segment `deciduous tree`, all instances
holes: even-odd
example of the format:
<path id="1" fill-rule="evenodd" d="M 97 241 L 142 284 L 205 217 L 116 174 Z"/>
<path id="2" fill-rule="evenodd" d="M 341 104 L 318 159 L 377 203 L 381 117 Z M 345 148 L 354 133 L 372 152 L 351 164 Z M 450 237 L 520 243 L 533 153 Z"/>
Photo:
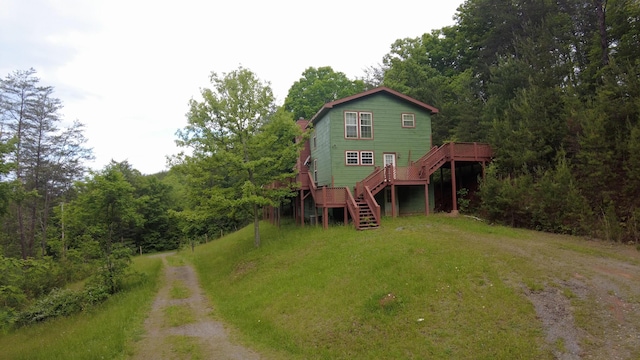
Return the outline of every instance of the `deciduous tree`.
<path id="1" fill-rule="evenodd" d="M 192 149 L 192 155 L 184 156 L 181 160 L 188 172 L 201 179 L 200 187 L 209 187 L 207 202 L 198 211 L 226 212 L 229 216 L 241 221 L 253 220 L 256 247 L 260 245 L 259 218 L 261 206 L 277 206 L 282 199 L 282 191 L 267 186 L 290 175 L 298 152 L 294 139 L 299 133 L 298 127 L 286 112 L 275 110 L 273 94 L 269 84 L 262 81 L 250 70 L 241 67 L 221 76 L 213 72 L 210 77 L 212 88 L 201 90 L 202 101 L 190 100 L 190 109 L 187 115 L 188 125 L 178 133 L 178 144 Z M 201 172 L 201 166 L 213 172 L 207 173 Z"/>
<path id="2" fill-rule="evenodd" d="M 303 73 L 301 78 L 292 85 L 284 102 L 284 108 L 293 113 L 294 119 L 304 118 L 308 120 L 326 103 L 352 95 L 359 93 L 365 90 L 366 86 L 363 80 L 350 80 L 344 73 L 335 71 L 329 66 L 316 68 L 312 67 L 307 68 Z"/>

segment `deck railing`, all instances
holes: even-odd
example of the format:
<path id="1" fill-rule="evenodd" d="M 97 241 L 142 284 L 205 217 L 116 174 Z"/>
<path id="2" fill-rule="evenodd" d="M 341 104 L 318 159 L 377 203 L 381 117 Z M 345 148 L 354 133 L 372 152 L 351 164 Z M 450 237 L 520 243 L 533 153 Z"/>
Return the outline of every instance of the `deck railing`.
<path id="1" fill-rule="evenodd" d="M 450 149 L 450 155 L 454 160 L 459 161 L 481 161 L 492 157 L 492 151 L 490 145 L 481 143 L 477 143 L 449 143 L 444 145 L 449 145 Z"/>
<path id="2" fill-rule="evenodd" d="M 314 202 L 321 207 L 342 207 L 347 203 L 346 187 L 331 187 L 323 186 L 319 188 L 316 186 L 315 181 L 311 177 L 310 172 L 308 176 L 309 180 L 309 189 L 312 195 Z"/>

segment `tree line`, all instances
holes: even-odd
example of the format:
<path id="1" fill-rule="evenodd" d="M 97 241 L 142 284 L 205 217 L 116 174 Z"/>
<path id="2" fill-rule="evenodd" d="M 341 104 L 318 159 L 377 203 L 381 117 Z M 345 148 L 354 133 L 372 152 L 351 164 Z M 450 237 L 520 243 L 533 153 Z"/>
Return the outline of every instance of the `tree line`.
<path id="1" fill-rule="evenodd" d="M 441 111 L 433 121 L 434 141 L 485 141 L 493 146 L 496 157 L 481 191 L 481 211 L 492 220 L 517 226 L 564 233 L 586 234 L 617 241 L 638 241 L 640 234 L 640 154 L 640 25 L 640 3 L 632 0 L 577 0 L 543 1 L 468 0 L 458 8 L 455 24 L 418 37 L 396 40 L 380 65 L 369 70 L 369 78 L 425 102 L 436 105 Z"/>
<path id="2" fill-rule="evenodd" d="M 113 161 L 102 170 L 90 171 L 85 163 L 93 158 L 91 149 L 87 147 L 83 124 L 79 121 L 65 122 L 62 113 L 62 101 L 55 96 L 53 87 L 42 85 L 34 69 L 14 71 L 0 81 L 0 330 L 13 324 L 39 321 L 69 309 L 77 309 L 103 299 L 119 290 L 126 275 L 131 254 L 135 251 L 145 252 L 175 249 L 180 239 L 178 226 L 169 213 L 169 209 L 179 209 L 179 203 L 172 190 L 171 179 L 164 174 L 145 176 L 125 162 Z M 88 285 L 81 293 L 55 290 L 70 282 L 88 279 Z"/>

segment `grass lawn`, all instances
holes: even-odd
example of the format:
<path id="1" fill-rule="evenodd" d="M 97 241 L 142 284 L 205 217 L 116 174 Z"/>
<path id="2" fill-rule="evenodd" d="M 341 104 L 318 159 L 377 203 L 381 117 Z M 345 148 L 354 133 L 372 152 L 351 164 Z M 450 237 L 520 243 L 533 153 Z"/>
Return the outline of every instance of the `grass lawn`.
<path id="1" fill-rule="evenodd" d="M 569 276 L 562 267 L 552 269 L 537 260 L 547 252 L 559 251 L 568 246 L 589 252 L 584 240 L 484 224 L 471 219 L 437 215 L 428 217 L 419 216 L 384 220 L 379 230 L 358 232 L 349 227 L 332 227 L 328 229 L 285 225 L 280 228 L 261 222 L 262 245 L 258 250 L 253 247 L 253 228 L 249 227 L 183 254 L 195 264 L 205 291 L 213 299 L 217 315 L 237 329 L 244 340 L 259 351 L 273 352 L 283 358 L 306 359 L 402 358 L 511 359 L 519 358 L 552 359 L 553 352 L 545 343 L 545 335 L 532 304 L 523 294 L 524 289 L 537 290 L 555 279 Z"/>
<path id="2" fill-rule="evenodd" d="M 161 259 L 145 256 L 134 259 L 133 269 L 147 275 L 142 279 L 131 280 L 126 290 L 110 298 L 104 303 L 89 311 L 68 317 L 56 319 L 32 326 L 22 328 L 5 335 L 0 335 L 0 359 L 50 360 L 85 359 L 89 360 L 125 358 L 133 340 L 143 332 L 143 323 L 157 290 L 162 267 Z"/>

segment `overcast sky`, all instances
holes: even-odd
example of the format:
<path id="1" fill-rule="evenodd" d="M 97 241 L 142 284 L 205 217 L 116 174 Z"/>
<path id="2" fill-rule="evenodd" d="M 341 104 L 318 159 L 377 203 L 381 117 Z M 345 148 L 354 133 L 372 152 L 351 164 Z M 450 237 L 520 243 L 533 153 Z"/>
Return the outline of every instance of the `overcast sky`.
<path id="1" fill-rule="evenodd" d="M 175 131 L 187 125 L 185 116 L 189 99 L 198 97 L 200 88 L 209 87 L 208 76 L 213 71 L 220 74 L 236 70 L 240 65 L 253 71 L 260 79 L 270 82 L 278 103 L 282 104 L 290 87 L 308 67 L 329 66 L 353 79 L 364 75 L 363 69 L 379 64 L 396 39 L 417 37 L 434 29 L 454 24 L 453 17 L 462 0 L 416 1 L 400 0 L 389 2 L 334 0 L 317 1 L 251 0 L 210 1 L 206 0 L 0 0 L 0 78 L 14 71 L 34 68 L 43 85 L 55 87 L 54 95 L 64 102 L 63 118 L 70 122 L 76 119 L 87 125 L 85 133 L 96 159 L 90 166 L 99 170 L 112 159 L 118 161 L 127 160 L 145 175 L 166 170 L 166 156 L 177 153 Z"/>

